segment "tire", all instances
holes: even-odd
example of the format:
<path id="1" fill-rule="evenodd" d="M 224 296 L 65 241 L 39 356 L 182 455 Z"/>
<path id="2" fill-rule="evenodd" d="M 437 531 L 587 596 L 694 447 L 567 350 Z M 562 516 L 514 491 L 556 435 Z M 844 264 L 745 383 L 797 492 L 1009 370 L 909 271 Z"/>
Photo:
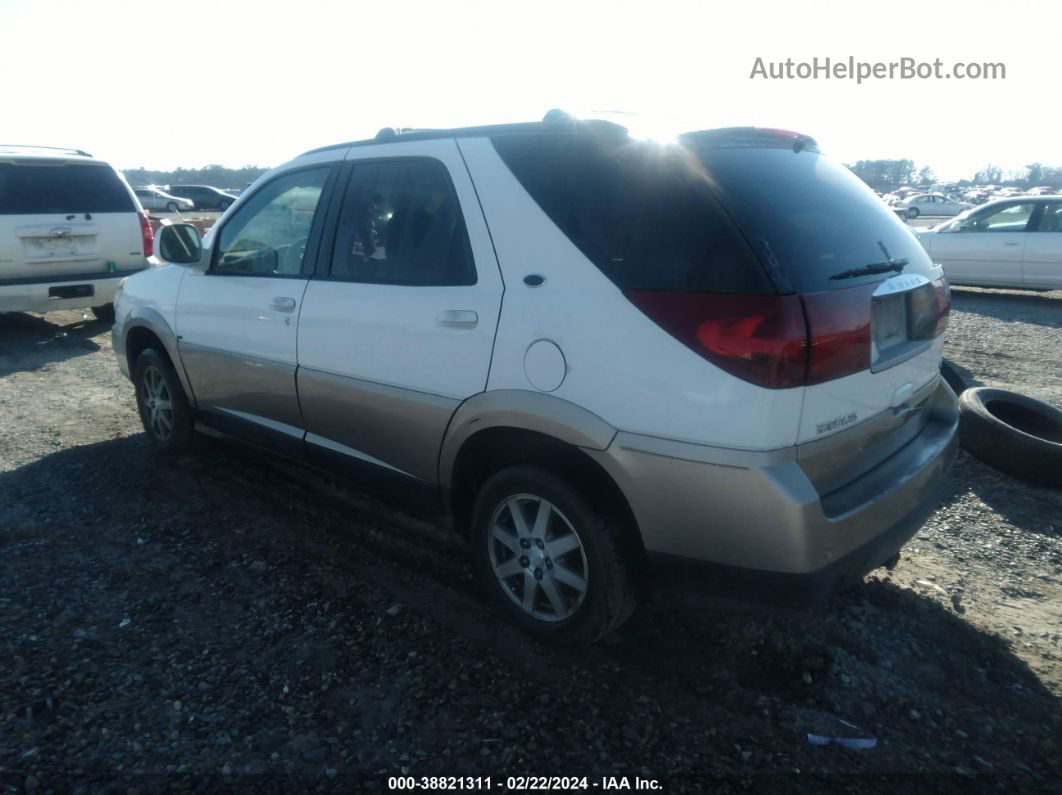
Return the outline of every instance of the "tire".
<path id="1" fill-rule="evenodd" d="M 155 348 L 147 348 L 140 354 L 135 363 L 133 375 L 138 410 L 147 435 L 155 448 L 166 454 L 178 455 L 188 450 L 193 430 L 193 419 L 191 407 L 178 377 L 169 359 Z"/>
<path id="2" fill-rule="evenodd" d="M 541 467 L 519 466 L 501 470 L 485 482 L 476 496 L 472 522 L 477 569 L 488 592 L 516 624 L 543 639 L 570 645 L 588 645 L 618 628 L 632 613 L 638 601 L 632 554 L 628 551 L 618 523 L 607 519 L 609 506 L 595 506 L 565 481 Z M 545 505 L 550 511 L 540 531 L 538 518 Z M 514 505 L 525 523 L 521 530 L 513 516 Z"/>
<path id="3" fill-rule="evenodd" d="M 228 208 L 233 203 L 229 200 L 221 200 L 218 205 L 218 209 L 223 212 L 228 209 Z"/>
<path id="4" fill-rule="evenodd" d="M 916 219 L 919 215 L 919 209 L 914 207 L 910 207 L 907 211 L 907 216 L 908 220 L 912 220 Z"/>
<path id="5" fill-rule="evenodd" d="M 166 211 L 172 213 L 179 212 L 179 205 L 175 202 L 171 201 L 166 204 Z"/>
<path id="6" fill-rule="evenodd" d="M 959 398 L 960 414 L 960 439 L 962 447 L 984 462 L 1007 473 L 1026 480 L 1062 488 L 1062 410 L 1024 395 L 1000 389 L 980 387 L 966 390 Z"/>
<path id="7" fill-rule="evenodd" d="M 940 366 L 941 375 L 945 381 L 951 388 L 957 397 L 960 395 L 968 388 L 965 378 L 959 372 L 953 364 L 946 359 L 942 359 Z"/>
<path id="8" fill-rule="evenodd" d="M 91 307 L 91 311 L 97 320 L 107 322 L 113 322 L 115 318 L 115 315 L 113 303 L 109 303 L 104 305 Z"/>

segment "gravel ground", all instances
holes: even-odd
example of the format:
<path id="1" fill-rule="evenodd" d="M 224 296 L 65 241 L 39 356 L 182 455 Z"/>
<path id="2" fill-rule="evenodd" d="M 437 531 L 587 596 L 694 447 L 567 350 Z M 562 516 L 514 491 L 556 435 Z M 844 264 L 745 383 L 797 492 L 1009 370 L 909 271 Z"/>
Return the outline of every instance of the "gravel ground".
<path id="1" fill-rule="evenodd" d="M 944 500 L 893 572 L 875 571 L 863 586 L 813 610 L 771 614 L 720 612 L 662 592 L 611 642 L 578 652 L 544 646 L 507 627 L 480 594 L 462 548 L 434 529 L 320 474 L 221 440 L 203 439 L 197 453 L 172 462 L 152 454 L 139 427 L 130 386 L 115 368 L 107 329 L 74 311 L 42 316 L 0 315 L 0 790 L 38 792 L 386 790 L 392 775 L 516 776 L 529 774 L 586 775 L 591 791 L 603 776 L 656 778 L 666 791 L 928 791 L 993 789 L 1057 792 L 1062 783 L 1062 609 L 1062 493 L 1021 483 L 962 454 Z M 976 383 L 1009 387 L 1062 406 L 1062 295 L 956 289 L 946 354 Z M 831 730 L 842 718 L 879 738 L 872 750 L 810 746 L 805 733 Z"/>

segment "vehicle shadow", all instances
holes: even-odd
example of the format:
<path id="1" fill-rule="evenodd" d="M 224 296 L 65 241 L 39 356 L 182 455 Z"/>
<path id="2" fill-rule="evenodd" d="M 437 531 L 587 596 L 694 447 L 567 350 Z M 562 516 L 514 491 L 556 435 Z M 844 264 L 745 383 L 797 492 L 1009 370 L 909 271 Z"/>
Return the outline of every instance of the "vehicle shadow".
<path id="1" fill-rule="evenodd" d="M 48 364 L 99 351 L 101 346 L 92 339 L 108 329 L 110 324 L 95 319 L 81 320 L 65 325 L 60 325 L 42 316 L 23 313 L 0 313 L 0 377 L 23 371 L 35 370 Z"/>
<path id="2" fill-rule="evenodd" d="M 659 594 L 610 642 L 577 651 L 538 642 L 509 627 L 471 579 L 465 554 L 411 533 L 403 522 L 311 487 L 312 478 L 234 443 L 209 441 L 205 451 L 172 461 L 153 453 L 143 434 L 58 451 L 0 476 L 0 556 L 5 560 L 0 635 L 8 639 L 4 659 L 22 659 L 18 678 L 0 659 L 0 684 L 15 707 L 39 691 L 70 700 L 74 728 L 89 716 L 137 714 L 139 721 L 106 719 L 113 745 L 81 743 L 76 766 L 113 765 L 112 752 L 176 728 L 174 710 L 157 707 L 160 687 L 189 714 L 207 717 L 180 728 L 210 749 L 222 724 L 227 736 L 243 738 L 240 761 L 273 769 L 277 748 L 291 771 L 322 771 L 316 750 L 288 755 L 289 704 L 300 736 L 332 737 L 330 750 L 370 771 L 407 766 L 415 775 L 540 770 L 601 774 L 648 772 L 666 776 L 668 792 L 701 791 L 720 775 L 766 785 L 788 781 L 794 770 L 843 778 L 807 791 L 881 791 L 882 776 L 901 774 L 914 787 L 957 777 L 982 783 L 995 777 L 1057 781 L 1056 739 L 1062 732 L 1059 701 L 1001 637 L 982 632 L 942 602 L 887 581 L 872 580 L 819 608 L 767 615 L 724 612 Z M 872 752 L 808 745 L 806 733 L 831 730 L 841 718 L 879 738 Z M 67 727 L 31 725 L 1 742 L 57 759 Z M 153 765 L 182 764 L 187 752 L 158 742 Z M 68 662 L 94 675 L 74 688 L 61 667 Z M 397 762 L 395 742 L 412 755 Z M 162 667 L 158 660 L 195 662 Z"/>
<path id="3" fill-rule="evenodd" d="M 1048 293 L 998 289 L 987 289 L 952 286 L 952 305 L 954 309 L 986 315 L 1005 321 L 1017 321 L 1051 327 L 1062 327 L 1062 290 Z M 1051 315 L 1041 312 L 1046 309 L 1057 311 Z M 1034 315 L 1030 310 L 1038 310 Z"/>

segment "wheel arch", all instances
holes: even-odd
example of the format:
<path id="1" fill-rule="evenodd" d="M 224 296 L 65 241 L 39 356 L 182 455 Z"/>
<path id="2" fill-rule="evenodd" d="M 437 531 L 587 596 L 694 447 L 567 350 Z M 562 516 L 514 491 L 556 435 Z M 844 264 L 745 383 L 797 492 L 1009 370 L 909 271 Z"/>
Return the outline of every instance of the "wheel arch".
<path id="1" fill-rule="evenodd" d="M 156 311 L 149 308 L 139 308 L 132 311 L 125 321 L 122 335 L 124 342 L 124 354 L 130 375 L 134 372 L 136 360 L 142 351 L 149 347 L 156 347 L 170 360 L 190 401 L 194 403 L 194 394 L 179 357 L 176 335 L 162 316 Z"/>
<path id="2" fill-rule="evenodd" d="M 571 403 L 545 394 L 516 390 L 501 390 L 476 396 L 458 409 L 445 437 L 440 457 L 440 480 L 449 513 L 459 534 L 468 537 L 473 504 L 479 486 L 496 471 L 509 466 L 539 465 L 578 481 L 583 488 L 604 498 L 603 503 L 620 526 L 635 556 L 644 557 L 644 547 L 633 510 L 619 485 L 607 471 L 585 451 L 608 449 L 617 430 L 596 415 Z"/>

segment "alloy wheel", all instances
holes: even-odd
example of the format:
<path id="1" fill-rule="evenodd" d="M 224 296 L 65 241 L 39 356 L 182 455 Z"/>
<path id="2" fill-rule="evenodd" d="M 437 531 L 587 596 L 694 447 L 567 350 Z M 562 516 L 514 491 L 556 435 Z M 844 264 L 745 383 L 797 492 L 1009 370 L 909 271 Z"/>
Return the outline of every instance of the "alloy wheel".
<path id="1" fill-rule="evenodd" d="M 153 435 L 160 441 L 167 441 L 173 432 L 173 407 L 170 392 L 162 373 L 157 367 L 151 365 L 144 369 L 142 379 L 142 389 L 141 402 L 147 425 Z"/>
<path id="2" fill-rule="evenodd" d="M 586 552 L 578 533 L 571 523 L 557 507 L 544 498 L 530 494 L 515 494 L 502 501 L 492 515 L 488 531 L 489 560 L 495 575 L 504 592 L 521 610 L 533 618 L 549 622 L 556 622 L 571 618 L 582 605 L 588 592 L 589 574 Z"/>

